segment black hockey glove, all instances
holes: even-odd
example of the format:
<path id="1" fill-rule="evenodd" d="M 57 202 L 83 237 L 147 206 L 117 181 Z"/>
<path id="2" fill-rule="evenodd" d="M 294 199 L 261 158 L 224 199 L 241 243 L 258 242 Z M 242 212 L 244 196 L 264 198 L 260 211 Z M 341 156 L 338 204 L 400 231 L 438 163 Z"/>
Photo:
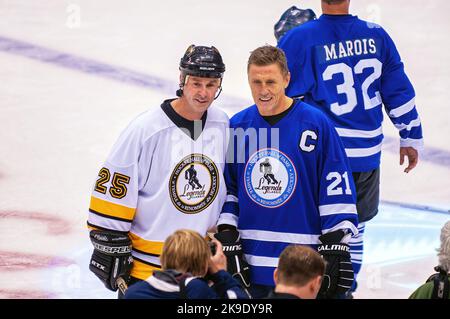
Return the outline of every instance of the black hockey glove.
<path id="1" fill-rule="evenodd" d="M 248 263 L 245 260 L 243 255 L 242 246 L 240 240 L 240 233 L 236 230 L 226 230 L 215 234 L 214 237 L 222 243 L 224 253 L 227 258 L 227 271 L 244 287 L 250 287 L 250 271 Z"/>
<path id="2" fill-rule="evenodd" d="M 319 236 L 319 240 L 323 243 L 318 247 L 318 251 L 322 256 L 326 262 L 326 268 L 321 288 L 318 294 L 319 298 L 327 299 L 338 298 L 346 293 L 351 288 L 354 278 L 354 274 L 348 245 L 340 242 L 345 235 L 343 230 L 339 230 Z"/>
<path id="3" fill-rule="evenodd" d="M 89 268 L 105 285 L 109 289 L 116 292 L 119 287 L 118 279 L 121 278 L 127 283 L 129 281 L 131 269 L 133 261 L 131 254 L 131 241 L 127 235 L 114 232 L 93 230 L 90 233 L 90 238 L 93 245 L 94 249 L 90 262 Z"/>

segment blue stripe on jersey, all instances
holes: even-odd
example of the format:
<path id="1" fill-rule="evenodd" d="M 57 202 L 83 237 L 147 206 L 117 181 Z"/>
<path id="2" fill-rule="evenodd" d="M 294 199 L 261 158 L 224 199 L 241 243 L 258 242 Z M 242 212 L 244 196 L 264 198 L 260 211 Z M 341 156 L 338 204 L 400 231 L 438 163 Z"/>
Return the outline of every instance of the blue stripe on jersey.
<path id="1" fill-rule="evenodd" d="M 276 267 L 274 266 L 266 266 L 256 265 L 251 261 L 260 257 L 260 256 L 254 255 L 250 256 L 246 255 L 246 259 L 249 263 L 250 267 L 250 281 L 254 284 L 266 285 L 271 286 L 275 286 L 273 279 L 273 274 Z M 278 257 L 274 258 L 271 264 L 278 265 Z M 312 249 L 317 250 L 318 245 L 309 245 Z M 267 255 L 264 252 L 260 255 L 262 256 Z M 284 246 L 285 247 L 288 245 Z"/>
<path id="2" fill-rule="evenodd" d="M 269 257 L 278 258 L 281 253 L 285 247 L 286 247 L 291 243 L 279 242 L 272 242 L 256 240 L 251 240 L 242 238 L 242 244 L 244 251 L 251 252 L 252 255 Z"/>
<path id="3" fill-rule="evenodd" d="M 376 169 L 380 164 L 380 158 L 382 145 L 383 135 L 378 136 L 368 139 L 364 138 L 346 137 L 341 137 L 342 142 L 345 146 L 345 151 L 351 163 L 352 170 L 356 172 Z"/>
<path id="4" fill-rule="evenodd" d="M 352 156 L 352 149 L 371 149 L 381 144 L 384 136 L 380 135 L 378 136 L 366 139 L 362 138 L 348 137 L 341 137 L 342 141 L 345 146 L 345 149 L 348 157 L 354 157 L 356 156 Z M 367 156 L 371 156 L 370 151 L 361 151 L 362 153 L 366 152 Z"/>
<path id="5" fill-rule="evenodd" d="M 222 212 L 225 213 L 231 213 L 235 215 L 237 215 L 239 210 L 238 203 L 236 202 L 225 202 L 224 207 L 223 205 Z"/>
<path id="6" fill-rule="evenodd" d="M 421 129 L 417 128 L 419 129 L 405 130 L 400 131 L 400 135 L 402 139 L 407 139 L 407 138 L 420 140 L 422 138 L 422 134 Z"/>
<path id="7" fill-rule="evenodd" d="M 355 213 L 353 214 L 349 214 L 341 213 L 333 215 L 327 216 L 323 216 L 321 217 L 322 223 L 322 229 L 324 230 L 326 229 L 330 229 L 344 220 L 351 220 L 355 219 L 356 211 L 356 206 L 355 209 Z"/>
<path id="8" fill-rule="evenodd" d="M 284 248 L 291 244 L 300 244 L 295 242 L 272 242 L 268 241 L 254 240 L 246 239 L 242 238 L 242 242 L 243 248 L 245 252 L 251 252 L 252 255 L 259 256 L 278 258 Z M 317 238 L 317 244 L 301 244 L 304 245 L 309 246 L 315 249 L 318 247 L 319 241 Z"/>
<path id="9" fill-rule="evenodd" d="M 253 284 L 257 284 L 271 286 L 275 286 L 274 280 L 273 279 L 273 275 L 275 268 L 276 267 L 266 267 L 252 266 L 250 270 L 250 280 Z"/>

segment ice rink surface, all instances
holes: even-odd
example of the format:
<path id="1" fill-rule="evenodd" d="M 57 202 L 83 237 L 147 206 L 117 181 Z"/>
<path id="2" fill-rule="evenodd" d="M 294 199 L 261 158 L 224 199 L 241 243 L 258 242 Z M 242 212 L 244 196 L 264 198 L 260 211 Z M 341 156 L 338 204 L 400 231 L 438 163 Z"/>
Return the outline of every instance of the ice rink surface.
<path id="1" fill-rule="evenodd" d="M 253 0 L 245 1 L 122 1 L 114 0 L 44 1 L 0 0 L 0 298 L 114 298 L 87 268 L 91 248 L 85 224 L 91 189 L 98 172 L 112 145 L 129 121 L 146 109 L 158 107 L 162 100 L 173 96 L 177 85 L 179 59 L 189 44 L 214 45 L 221 51 L 227 68 L 223 85 L 224 93 L 215 103 L 232 115 L 252 102 L 246 78 L 246 61 L 250 51 L 265 43 L 274 44 L 273 25 L 285 9 L 292 5 L 311 8 L 320 13 L 319 0 L 297 2 Z M 449 35 L 450 25 L 447 14 L 450 10 L 450 2 L 443 0 L 353 1 L 350 10 L 361 18 L 381 24 L 395 41 L 417 95 L 416 101 L 424 130 L 425 147 L 418 167 L 407 175 L 399 165 L 397 132 L 388 119 L 384 124 L 385 142 L 382 160 L 381 195 L 383 201 L 380 214 L 366 226 L 366 253 L 356 298 L 405 298 L 430 275 L 437 261 L 435 249 L 439 246 L 439 230 L 450 217 L 450 110 L 447 91 L 450 86 Z"/>

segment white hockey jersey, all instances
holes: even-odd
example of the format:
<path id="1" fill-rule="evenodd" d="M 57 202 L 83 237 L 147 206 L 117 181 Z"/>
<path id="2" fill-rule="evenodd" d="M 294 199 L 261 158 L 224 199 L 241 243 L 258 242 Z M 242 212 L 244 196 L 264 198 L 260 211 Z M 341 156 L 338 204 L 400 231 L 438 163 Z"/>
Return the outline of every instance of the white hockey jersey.
<path id="1" fill-rule="evenodd" d="M 137 117 L 122 133 L 100 171 L 92 193 L 89 212 L 88 227 L 92 228 L 127 232 L 132 240 L 134 262 L 131 276 L 144 280 L 152 274 L 152 270 L 160 268 L 159 256 L 165 239 L 177 229 L 192 229 L 203 235 L 216 223 L 226 196 L 226 188 L 223 177 L 225 154 L 227 145 L 226 132 L 228 125 L 228 116 L 216 107 L 209 107 L 203 130 L 198 138 L 194 140 L 175 124 L 159 106 L 157 110 L 150 110 Z"/>

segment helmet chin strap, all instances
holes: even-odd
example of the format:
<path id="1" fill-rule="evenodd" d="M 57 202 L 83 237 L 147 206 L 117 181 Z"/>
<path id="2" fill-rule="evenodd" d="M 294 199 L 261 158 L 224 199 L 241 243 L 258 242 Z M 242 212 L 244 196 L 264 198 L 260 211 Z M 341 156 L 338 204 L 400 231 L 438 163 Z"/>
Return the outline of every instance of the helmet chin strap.
<path id="1" fill-rule="evenodd" d="M 221 87 L 222 81 L 223 80 L 221 77 L 220 81 L 219 90 L 217 94 L 214 99 L 215 100 L 219 97 L 222 91 L 222 85 Z"/>
<path id="2" fill-rule="evenodd" d="M 179 88 L 176 92 L 176 96 L 181 97 L 182 97 L 183 93 L 183 88 L 186 82 L 189 75 L 185 74 L 183 78 L 183 82 L 179 84 Z"/>
<path id="3" fill-rule="evenodd" d="M 215 100 L 219 97 L 222 91 L 222 87 L 220 85 L 219 89 L 219 92 L 217 94 L 214 99 Z"/>
<path id="4" fill-rule="evenodd" d="M 183 93 L 183 88 L 186 82 L 189 75 L 186 75 L 184 78 L 184 82 L 179 84 L 179 88 L 176 92 L 176 96 L 181 97 L 182 97 Z M 215 100 L 219 97 L 222 91 L 222 85 L 221 87 L 222 82 L 222 79 L 220 79 L 220 83 L 219 90 L 217 94 L 214 99 Z"/>

